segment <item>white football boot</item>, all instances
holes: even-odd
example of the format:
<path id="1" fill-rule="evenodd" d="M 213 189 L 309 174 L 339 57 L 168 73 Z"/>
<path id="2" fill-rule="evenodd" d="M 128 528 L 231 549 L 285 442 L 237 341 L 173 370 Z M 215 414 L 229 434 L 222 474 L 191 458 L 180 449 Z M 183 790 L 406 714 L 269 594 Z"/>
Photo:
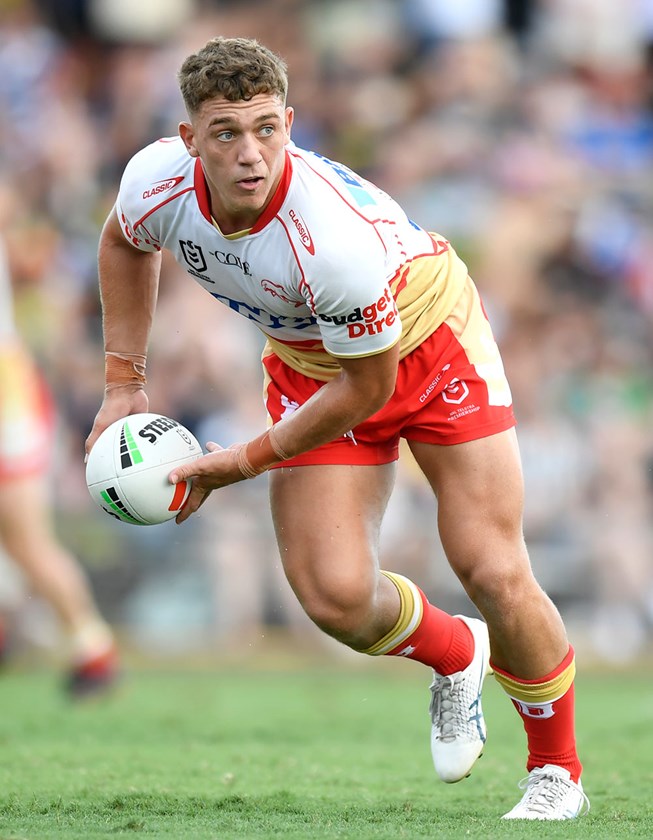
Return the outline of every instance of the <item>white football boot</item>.
<path id="1" fill-rule="evenodd" d="M 475 646 L 473 660 L 467 668 L 447 676 L 440 675 L 434 670 L 434 680 L 430 687 L 432 696 L 429 710 L 432 722 L 431 737 L 431 751 L 436 772 L 442 781 L 454 784 L 469 775 L 474 764 L 482 753 L 486 739 L 486 727 L 481 706 L 481 693 L 484 679 L 492 671 L 489 662 L 490 650 L 487 626 L 483 621 L 458 615 L 472 631 Z"/>
<path id="2" fill-rule="evenodd" d="M 556 765 L 548 764 L 542 767 L 534 768 L 526 778 L 520 781 L 519 787 L 525 791 L 521 801 L 510 811 L 504 815 L 502 819 L 549 820 L 562 820 L 573 819 L 590 811 L 590 804 L 580 782 L 576 783 L 571 780 L 569 771 Z"/>

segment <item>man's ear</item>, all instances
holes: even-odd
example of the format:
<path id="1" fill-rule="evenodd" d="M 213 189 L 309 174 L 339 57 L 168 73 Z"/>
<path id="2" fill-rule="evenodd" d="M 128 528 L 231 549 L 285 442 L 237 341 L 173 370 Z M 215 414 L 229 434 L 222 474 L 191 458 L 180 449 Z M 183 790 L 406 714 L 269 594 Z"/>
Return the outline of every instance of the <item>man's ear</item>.
<path id="1" fill-rule="evenodd" d="M 195 136 L 194 130 L 192 124 L 188 122 L 179 123 L 178 131 L 191 157 L 199 157 L 199 152 L 194 144 Z"/>
<path id="2" fill-rule="evenodd" d="M 294 110 L 292 107 L 288 107 L 285 109 L 284 120 L 284 125 L 285 131 L 289 141 L 291 137 L 291 129 L 294 117 Z"/>

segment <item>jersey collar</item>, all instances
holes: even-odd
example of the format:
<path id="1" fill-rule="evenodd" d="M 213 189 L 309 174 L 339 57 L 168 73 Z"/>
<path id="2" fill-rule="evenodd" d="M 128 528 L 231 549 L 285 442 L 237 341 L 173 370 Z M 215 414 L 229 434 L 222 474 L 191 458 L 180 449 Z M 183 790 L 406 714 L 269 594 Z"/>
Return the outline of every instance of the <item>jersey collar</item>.
<path id="1" fill-rule="evenodd" d="M 286 150 L 284 168 L 281 179 L 271 201 L 250 231 L 250 233 L 255 233 L 263 229 L 276 215 L 286 197 L 290 184 L 292 173 L 292 159 Z M 195 159 L 194 174 L 194 186 L 199 208 L 206 220 L 213 224 L 211 212 L 208 187 L 200 158 Z"/>

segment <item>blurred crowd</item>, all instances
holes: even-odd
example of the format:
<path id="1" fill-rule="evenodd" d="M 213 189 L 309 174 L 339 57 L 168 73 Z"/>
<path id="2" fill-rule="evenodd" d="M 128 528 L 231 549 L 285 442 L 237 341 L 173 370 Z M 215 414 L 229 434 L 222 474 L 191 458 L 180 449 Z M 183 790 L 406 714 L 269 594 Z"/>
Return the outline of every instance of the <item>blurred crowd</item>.
<path id="1" fill-rule="evenodd" d="M 122 169 L 133 153 L 160 136 L 174 135 L 184 114 L 174 75 L 184 57 L 216 34 L 255 37 L 284 56 L 289 66 L 294 142 L 346 163 L 391 193 L 418 223 L 449 238 L 469 266 L 490 315 L 513 389 L 527 488 L 525 531 L 537 575 L 564 614 L 576 646 L 604 661 L 628 662 L 652 651 L 653 625 L 653 0 L 227 0 L 0 0 L 0 233 L 7 242 L 19 325 L 53 389 L 59 411 L 59 441 L 53 478 L 61 531 L 84 558 L 106 613 L 131 644 L 162 655 L 252 646 L 276 626 L 292 630 L 301 641 L 311 635 L 281 574 L 269 520 L 265 477 L 216 492 L 193 523 L 139 529 L 116 523 L 93 508 L 84 484 L 83 443 L 102 398 L 103 356 L 96 265 L 98 232 L 113 203 Z M 227 445 L 256 435 L 264 425 L 257 331 L 226 309 L 213 304 L 182 270 L 166 260 L 148 367 L 150 408 L 183 421 L 201 440 Z M 415 575 L 436 604 L 464 610 L 465 600 L 438 547 L 432 498 L 406 453 L 383 533 L 385 566 Z"/>

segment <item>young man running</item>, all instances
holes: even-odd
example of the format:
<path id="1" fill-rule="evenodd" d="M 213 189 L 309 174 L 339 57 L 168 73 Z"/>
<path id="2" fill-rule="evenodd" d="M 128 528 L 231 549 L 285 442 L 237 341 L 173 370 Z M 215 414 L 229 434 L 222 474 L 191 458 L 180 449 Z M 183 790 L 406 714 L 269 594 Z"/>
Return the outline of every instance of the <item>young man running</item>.
<path id="1" fill-rule="evenodd" d="M 186 521 L 213 490 L 270 471 L 271 507 L 285 573 L 305 611 L 322 630 L 360 653 L 411 658 L 433 668 L 431 746 L 436 772 L 447 783 L 466 778 L 484 747 L 486 732 L 481 705 L 482 682 L 491 669 L 521 715 L 528 739 L 528 778 L 523 799 L 504 818 L 561 820 L 576 817 L 587 807 L 574 737 L 574 657 L 558 611 L 533 577 L 522 535 L 522 478 L 509 388 L 491 329 L 466 267 L 443 236 L 420 229 L 389 196 L 341 164 L 291 144 L 292 109 L 286 105 L 287 77 L 284 61 L 253 40 L 216 38 L 184 61 L 178 77 L 188 114 L 176 138 L 164 138 L 140 151 L 126 167 L 116 204 L 100 236 L 99 264 L 106 351 L 106 393 L 86 447 L 115 419 L 148 409 L 144 375 L 149 334 L 155 309 L 162 249 L 168 249 L 210 296 L 252 321 L 268 338 L 263 357 L 269 428 L 255 439 L 226 449 L 209 442 L 209 454 L 170 475 L 173 482 L 193 477 L 192 493 L 177 522 Z M 397 573 L 378 569 L 377 550 L 381 522 L 392 487 L 400 437 L 405 438 L 437 499 L 437 526 L 448 560 L 483 619 L 450 615 L 429 602 L 416 583 Z"/>

